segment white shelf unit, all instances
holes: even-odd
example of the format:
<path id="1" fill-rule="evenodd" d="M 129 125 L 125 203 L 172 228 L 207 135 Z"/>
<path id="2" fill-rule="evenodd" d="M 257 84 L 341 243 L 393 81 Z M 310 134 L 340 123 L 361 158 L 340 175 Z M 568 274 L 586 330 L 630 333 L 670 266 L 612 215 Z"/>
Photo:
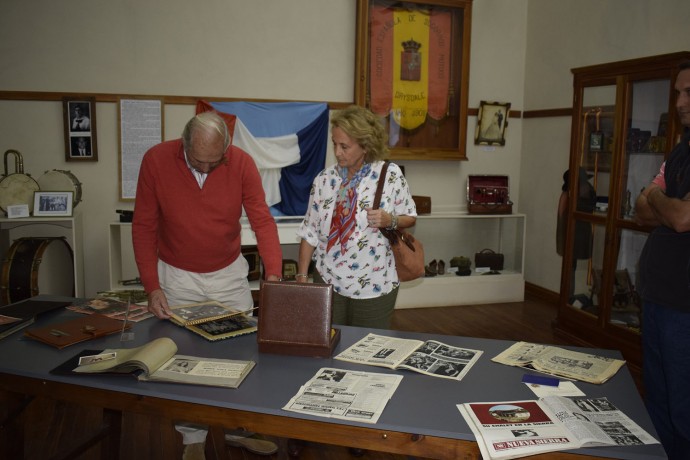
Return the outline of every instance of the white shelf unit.
<path id="1" fill-rule="evenodd" d="M 402 283 L 395 308 L 408 308 L 513 302 L 524 301 L 524 257 L 526 216 L 522 214 L 481 215 L 449 212 L 418 216 L 414 234 L 424 245 L 426 263 L 443 260 L 448 273 L 451 258 L 458 256 L 468 257 L 472 262 L 472 276 L 458 276 L 454 273 L 423 278 L 413 281 Z M 500 274 L 492 275 L 475 273 L 474 254 L 488 248 L 504 255 L 504 269 Z"/>
<path id="2" fill-rule="evenodd" d="M 132 239 L 132 223 L 111 222 L 109 226 L 109 254 L 110 290 L 137 289 L 143 289 L 142 285 L 138 284 L 132 285 L 123 285 L 121 281 L 134 279 L 139 276 L 133 252 Z M 290 218 L 278 218 L 278 231 L 281 244 L 283 248 L 283 258 L 297 259 L 299 240 L 296 235 L 296 231 L 302 219 Z M 243 218 L 241 240 L 244 246 L 257 245 L 256 237 L 247 220 Z M 250 286 L 254 289 L 259 289 L 259 281 L 251 281 Z"/>
<path id="3" fill-rule="evenodd" d="M 134 256 L 132 242 L 132 223 L 112 222 L 109 226 L 109 266 L 110 290 L 143 289 L 142 284 L 124 285 L 122 281 L 136 279 L 139 275 Z"/>
<path id="4" fill-rule="evenodd" d="M 47 237 L 64 237 L 73 251 L 74 290 L 77 297 L 84 297 L 82 223 L 80 214 L 76 213 L 70 217 L 37 217 L 15 218 L 0 218 L 0 250 L 3 255 L 3 265 L 10 248 L 16 239 L 28 237 L 36 238 Z M 37 272 L 39 279 L 50 274 L 40 272 L 42 268 L 39 263 Z M 40 294 L 52 294 L 45 292 L 40 292 Z"/>
<path id="5" fill-rule="evenodd" d="M 524 301 L 524 276 L 525 214 L 495 215 L 474 215 L 459 213 L 438 213 L 419 216 L 413 232 L 423 241 L 427 265 L 432 260 L 444 260 L 447 271 L 450 267 L 450 258 L 457 256 L 466 256 L 472 260 L 472 276 L 457 276 L 453 273 L 402 283 L 395 308 L 407 308 Z M 111 289 L 136 289 L 142 286 L 124 286 L 120 281 L 136 278 L 138 274 L 134 260 L 131 239 L 131 223 L 110 223 L 109 235 L 110 245 L 110 279 Z M 284 259 L 297 259 L 299 240 L 295 233 L 302 219 L 296 218 L 278 218 L 278 230 Z M 487 247 L 504 255 L 504 268 L 499 275 L 482 275 L 474 272 L 474 254 Z M 246 219 L 242 224 L 242 241 L 244 246 L 257 245 L 255 236 Z M 250 283 L 253 290 L 258 288 L 258 280 Z"/>

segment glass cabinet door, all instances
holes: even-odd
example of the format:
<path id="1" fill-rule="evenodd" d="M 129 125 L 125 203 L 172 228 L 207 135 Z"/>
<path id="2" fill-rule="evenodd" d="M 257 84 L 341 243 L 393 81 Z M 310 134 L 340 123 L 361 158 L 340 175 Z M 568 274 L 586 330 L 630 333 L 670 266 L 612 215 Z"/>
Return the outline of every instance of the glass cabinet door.
<path id="1" fill-rule="evenodd" d="M 606 215 L 608 211 L 608 202 L 611 173 L 613 162 L 617 124 L 615 118 L 616 113 L 617 87 L 614 83 L 606 86 L 586 87 L 583 92 L 581 115 L 581 137 L 579 141 L 579 165 L 586 171 L 589 182 L 596 192 L 595 211 L 601 215 Z M 581 182 L 584 187 L 589 186 Z"/>
<path id="2" fill-rule="evenodd" d="M 625 145 L 621 187 L 619 194 L 621 203 L 618 216 L 623 219 L 632 219 L 634 212 L 634 204 L 637 197 L 643 188 L 647 186 L 658 172 L 664 160 L 664 155 L 667 150 L 667 139 L 669 100 L 669 94 L 671 90 L 671 83 L 669 79 L 657 79 L 653 80 L 635 81 L 629 86 L 630 96 L 629 111 L 625 128 Z"/>
<path id="3" fill-rule="evenodd" d="M 573 235 L 569 238 L 571 267 L 564 268 L 570 273 L 569 279 L 565 280 L 565 286 L 568 290 L 568 305 L 598 318 L 602 311 L 601 307 L 602 297 L 599 286 L 604 264 L 607 245 L 606 230 L 606 221 L 609 211 L 609 201 L 616 132 L 618 124 L 616 120 L 617 87 L 614 81 L 611 85 L 584 87 L 579 120 L 579 133 L 577 141 L 577 169 L 574 179 L 574 195 L 568 198 L 572 214 L 570 230 Z"/>

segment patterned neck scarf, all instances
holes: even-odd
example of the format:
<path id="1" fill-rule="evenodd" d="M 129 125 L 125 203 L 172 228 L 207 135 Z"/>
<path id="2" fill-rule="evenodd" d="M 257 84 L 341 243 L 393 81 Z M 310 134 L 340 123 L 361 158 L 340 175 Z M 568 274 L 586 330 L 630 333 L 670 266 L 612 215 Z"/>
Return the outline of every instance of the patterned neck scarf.
<path id="1" fill-rule="evenodd" d="M 350 179 L 347 178 L 347 169 L 342 167 L 339 171 L 342 179 L 343 179 L 339 188 L 331 223 L 330 232 L 328 237 L 327 252 L 339 241 L 342 253 L 347 251 L 346 245 L 356 226 L 357 198 L 357 188 L 362 178 L 368 176 L 371 170 L 371 163 L 365 163 L 359 171 Z"/>

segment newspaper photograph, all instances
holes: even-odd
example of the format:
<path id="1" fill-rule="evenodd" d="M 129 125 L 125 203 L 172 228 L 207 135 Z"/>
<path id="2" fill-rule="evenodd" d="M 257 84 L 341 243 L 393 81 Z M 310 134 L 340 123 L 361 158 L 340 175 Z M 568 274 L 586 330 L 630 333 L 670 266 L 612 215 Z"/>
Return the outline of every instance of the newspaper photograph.
<path id="1" fill-rule="evenodd" d="M 331 368 L 322 368 L 314 375 L 283 408 L 284 410 L 325 417 L 368 423 L 376 423 L 387 403 L 400 384 L 402 376 L 397 375 L 361 372 Z"/>
<path id="2" fill-rule="evenodd" d="M 405 339 L 383 336 L 370 333 L 334 358 L 349 362 L 398 369 L 406 369 L 432 376 L 457 380 L 461 380 L 467 373 L 481 355 L 483 351 L 455 347 L 436 341 L 430 340 L 425 342 L 417 340 Z"/>
<path id="3" fill-rule="evenodd" d="M 556 451 L 575 449 L 587 446 L 619 446 L 654 444 L 659 442 L 617 408 L 606 398 L 569 398 L 558 396 L 550 396 L 537 400 L 501 402 L 468 403 L 456 405 L 475 435 L 483 457 L 487 459 L 503 460 Z"/>
<path id="4" fill-rule="evenodd" d="M 201 384 L 215 386 L 224 386 L 236 388 L 256 364 L 252 361 L 204 358 L 182 355 L 176 355 L 155 370 L 150 376 L 140 376 L 141 380 L 172 381 L 178 383 Z"/>
<path id="5" fill-rule="evenodd" d="M 625 363 L 624 360 L 610 358 L 568 350 L 556 347 L 524 342 L 517 342 L 491 360 L 495 362 L 507 365 L 527 368 L 553 375 L 598 384 L 604 383 L 614 376 Z"/>

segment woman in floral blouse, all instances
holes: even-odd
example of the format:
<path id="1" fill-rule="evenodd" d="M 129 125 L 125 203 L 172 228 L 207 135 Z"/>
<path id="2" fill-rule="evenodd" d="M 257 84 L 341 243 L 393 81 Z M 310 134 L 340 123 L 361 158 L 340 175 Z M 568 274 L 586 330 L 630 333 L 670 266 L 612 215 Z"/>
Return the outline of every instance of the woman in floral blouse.
<path id="1" fill-rule="evenodd" d="M 331 121 L 333 142 L 336 164 L 323 170 L 315 179 L 312 185 L 308 210 L 297 234 L 301 239 L 297 282 L 308 282 L 308 270 L 312 259 L 315 265 L 314 281 L 332 284 L 334 289 L 333 323 L 376 328 L 388 328 L 397 296 L 399 286 L 394 257 L 388 241 L 378 228 L 406 228 L 415 225 L 417 212 L 408 185 L 399 167 L 395 163 L 389 165 L 379 209 L 372 208 L 380 173 L 388 153 L 385 129 L 373 112 L 358 106 L 352 106 L 335 114 Z"/>

